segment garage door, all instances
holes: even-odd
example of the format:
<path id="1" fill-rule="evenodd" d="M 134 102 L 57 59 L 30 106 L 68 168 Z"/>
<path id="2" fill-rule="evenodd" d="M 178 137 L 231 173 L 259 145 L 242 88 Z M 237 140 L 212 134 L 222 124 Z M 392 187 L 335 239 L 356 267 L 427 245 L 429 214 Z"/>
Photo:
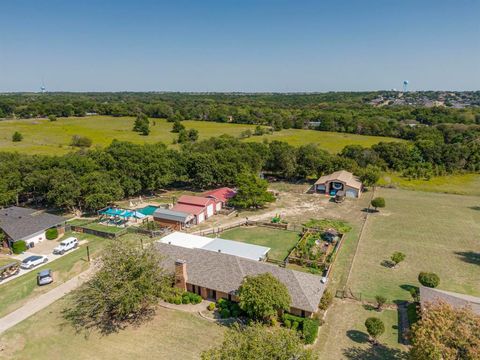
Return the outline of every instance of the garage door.
<path id="1" fill-rule="evenodd" d="M 219 201 L 216 205 L 216 211 L 220 211 L 222 207 L 222 203 L 220 202 Z"/>
<path id="2" fill-rule="evenodd" d="M 214 204 L 211 204 L 207 206 L 207 217 L 213 216 L 214 214 Z"/>
<path id="3" fill-rule="evenodd" d="M 348 189 L 346 192 L 346 197 L 352 198 L 356 198 L 358 194 L 358 192 L 357 191 L 352 189 Z"/>
<path id="4" fill-rule="evenodd" d="M 197 218 L 197 222 L 200 223 L 204 221 L 205 219 L 205 215 L 206 214 L 202 213 L 200 214 L 199 214 Z"/>

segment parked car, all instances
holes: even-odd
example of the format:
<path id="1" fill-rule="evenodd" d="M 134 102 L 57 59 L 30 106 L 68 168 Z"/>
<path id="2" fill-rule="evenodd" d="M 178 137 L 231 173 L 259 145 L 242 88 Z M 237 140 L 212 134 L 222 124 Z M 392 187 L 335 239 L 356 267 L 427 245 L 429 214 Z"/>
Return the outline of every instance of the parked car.
<path id="1" fill-rule="evenodd" d="M 34 267 L 47 262 L 48 260 L 47 256 L 43 255 L 32 255 L 22 260 L 21 264 L 21 268 L 24 269 L 30 269 Z"/>
<path id="2" fill-rule="evenodd" d="M 37 284 L 40 286 L 49 284 L 53 282 L 53 280 L 52 271 L 49 269 L 48 269 L 40 271 L 37 275 Z"/>
<path id="3" fill-rule="evenodd" d="M 63 254 L 68 251 L 70 250 L 78 247 L 78 239 L 74 237 L 69 237 L 68 239 L 62 240 L 58 246 L 54 248 L 53 253 L 54 254 Z"/>

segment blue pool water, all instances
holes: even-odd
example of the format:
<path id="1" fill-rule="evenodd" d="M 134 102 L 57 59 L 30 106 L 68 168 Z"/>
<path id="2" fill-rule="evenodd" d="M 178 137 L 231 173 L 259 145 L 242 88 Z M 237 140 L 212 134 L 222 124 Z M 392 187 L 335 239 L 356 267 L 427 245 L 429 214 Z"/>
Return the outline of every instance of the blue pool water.
<path id="1" fill-rule="evenodd" d="M 149 205 L 142 208 L 137 209 L 138 212 L 148 216 L 153 214 L 158 208 L 157 206 Z"/>

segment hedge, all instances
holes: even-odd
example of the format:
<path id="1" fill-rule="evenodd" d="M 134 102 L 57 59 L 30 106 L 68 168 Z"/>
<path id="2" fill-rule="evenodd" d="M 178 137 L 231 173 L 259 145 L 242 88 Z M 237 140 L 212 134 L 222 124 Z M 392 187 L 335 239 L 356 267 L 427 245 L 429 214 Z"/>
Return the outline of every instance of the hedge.
<path id="1" fill-rule="evenodd" d="M 317 338 L 319 326 L 319 321 L 315 319 L 313 319 L 307 318 L 309 319 L 305 319 L 303 323 L 302 336 L 306 344 L 310 344 L 314 343 L 316 338 Z"/>
<path id="2" fill-rule="evenodd" d="M 58 229 L 56 228 L 50 228 L 52 229 L 48 229 L 45 234 L 46 234 L 46 238 L 49 240 L 55 240 L 58 236 Z"/>
<path id="3" fill-rule="evenodd" d="M 418 277 L 419 282 L 424 286 L 428 287 L 433 288 L 437 287 L 439 285 L 440 279 L 435 273 L 421 272 Z"/>
<path id="4" fill-rule="evenodd" d="M 12 245 L 12 249 L 13 253 L 18 254 L 20 254 L 27 250 L 27 246 L 25 242 L 26 241 L 21 240 L 14 242 Z"/>

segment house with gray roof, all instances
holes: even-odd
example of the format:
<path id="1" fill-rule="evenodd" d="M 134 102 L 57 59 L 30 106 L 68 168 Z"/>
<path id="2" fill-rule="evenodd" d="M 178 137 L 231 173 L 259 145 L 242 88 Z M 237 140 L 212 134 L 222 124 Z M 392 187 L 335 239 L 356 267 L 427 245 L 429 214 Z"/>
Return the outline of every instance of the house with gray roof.
<path id="1" fill-rule="evenodd" d="M 422 310 L 425 309 L 426 304 L 429 303 L 445 302 L 456 308 L 470 307 L 475 314 L 480 315 L 480 298 L 469 295 L 432 288 L 420 286 L 420 302 Z"/>
<path id="2" fill-rule="evenodd" d="M 198 294 L 205 298 L 216 300 L 223 298 L 233 301 L 238 301 L 237 291 L 245 277 L 266 273 L 270 273 L 286 286 L 292 299 L 290 311 L 294 315 L 309 317 L 316 313 L 326 285 L 321 282 L 320 276 L 297 271 L 280 267 L 267 263 L 219 252 L 197 248 L 189 248 L 158 242 L 154 248 L 163 256 L 162 265 L 167 271 L 174 273 L 176 286 L 188 291 Z"/>
<path id="3" fill-rule="evenodd" d="M 6 245 L 10 246 L 14 242 L 21 240 L 25 241 L 27 245 L 31 245 L 46 239 L 45 231 L 51 228 L 57 228 L 60 234 L 64 234 L 66 218 L 33 209 L 14 206 L 8 208 L 0 209 L 0 229 L 6 236 Z"/>

